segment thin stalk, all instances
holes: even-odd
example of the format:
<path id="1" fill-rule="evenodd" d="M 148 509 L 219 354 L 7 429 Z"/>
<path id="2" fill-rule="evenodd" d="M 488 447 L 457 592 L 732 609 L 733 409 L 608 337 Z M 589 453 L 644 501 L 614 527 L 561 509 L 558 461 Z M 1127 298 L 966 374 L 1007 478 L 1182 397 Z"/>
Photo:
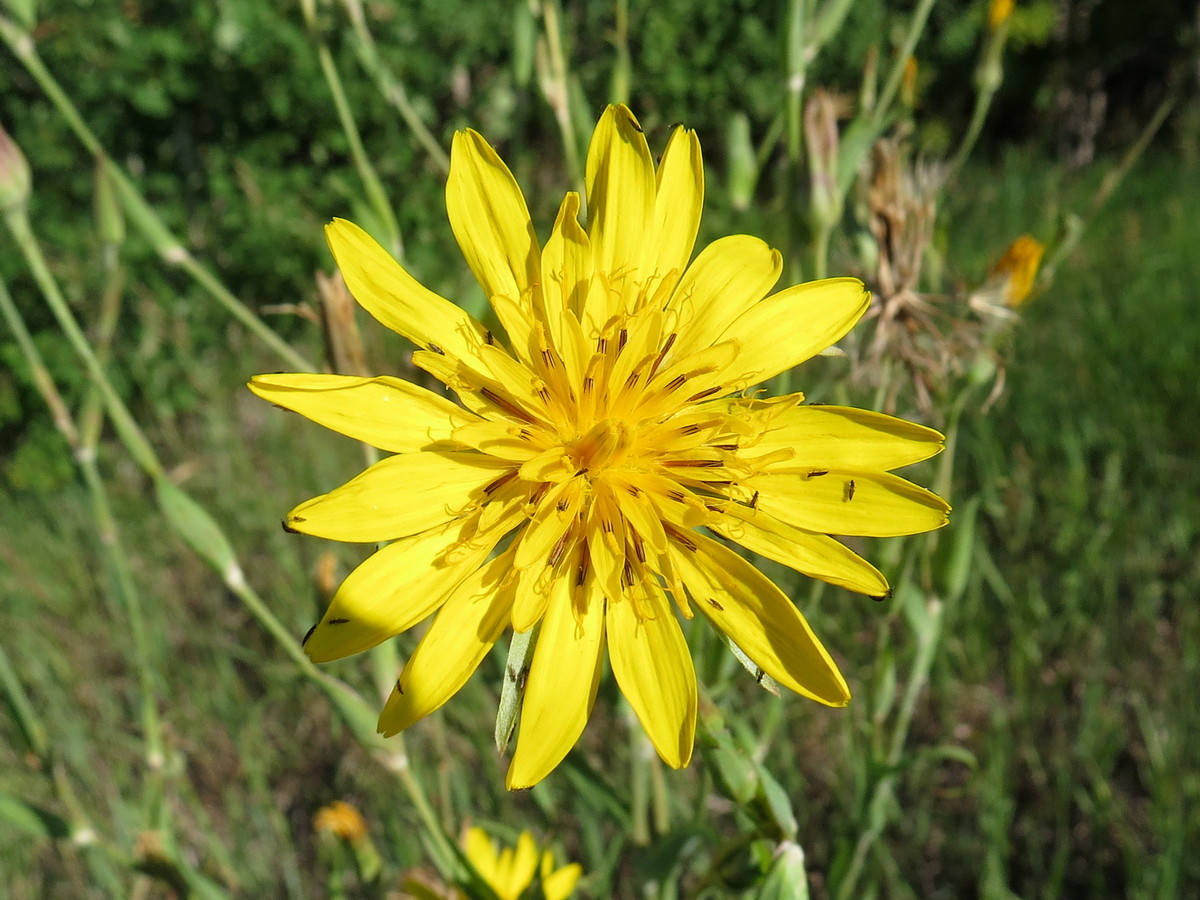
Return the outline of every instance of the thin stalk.
<path id="1" fill-rule="evenodd" d="M 132 571 L 96 460 L 95 445 L 86 443 L 81 430 L 77 428 L 5 285 L 0 281 L 0 310 L 14 336 L 44 400 L 50 408 L 57 427 L 70 447 L 86 486 L 99 544 L 105 553 L 116 593 L 127 618 L 133 650 L 133 662 L 139 687 L 144 754 L 150 790 L 148 819 L 151 827 L 162 827 L 164 750 L 156 687 L 156 675 L 139 593 Z"/>
<path id="2" fill-rule="evenodd" d="M 289 630 L 279 620 L 245 579 L 242 567 L 236 558 L 228 565 L 216 566 L 212 558 L 204 557 L 217 570 L 228 589 L 237 596 L 265 630 L 273 636 L 301 672 L 325 692 L 335 707 L 347 720 L 358 740 L 386 768 L 396 774 L 429 832 L 429 837 L 452 863 L 457 858 L 419 782 L 412 773 L 403 744 L 395 739 L 389 744 L 375 734 L 372 709 L 348 685 L 318 669 Z M 165 470 L 152 447 L 113 387 L 83 335 L 49 270 L 23 210 L 16 210 L 5 217 L 47 301 L 73 347 L 104 397 L 109 417 L 115 424 L 118 436 L 140 467 L 155 480 L 165 479 Z M 209 517 L 213 528 L 227 541 L 216 522 Z"/>
<path id="3" fill-rule="evenodd" d="M 886 773 L 875 783 L 868 806 L 867 820 L 872 823 L 859 837 L 847 871 L 838 888 L 835 900 L 848 900 L 859 895 L 857 888 L 868 854 L 880 836 L 888 821 L 888 809 L 894 802 L 898 768 L 918 699 L 928 682 L 929 674 L 940 637 L 943 607 L 937 599 L 931 599 L 927 605 L 928 627 L 918 635 L 917 652 L 897 717 L 885 760 Z"/>
<path id="4" fill-rule="evenodd" d="M 558 6 L 555 0 L 545 0 L 540 5 L 545 36 L 545 40 L 539 48 L 538 60 L 541 77 L 539 81 L 545 98 L 555 116 L 563 141 L 569 178 L 576 186 L 582 199 L 586 194 L 576 129 L 572 119 L 569 79 L 560 23 Z"/>
<path id="5" fill-rule="evenodd" d="M 822 222 L 817 224 L 814 230 L 813 259 L 813 268 L 812 279 L 817 280 L 823 279 L 827 276 L 829 247 L 833 226 Z"/>
<path id="6" fill-rule="evenodd" d="M 993 99 L 1003 80 L 1002 58 L 1010 24 L 1006 21 L 994 29 L 989 28 L 985 37 L 975 75 L 976 89 L 975 103 L 966 133 L 949 167 L 949 173 L 956 173 L 963 165 L 973 149 L 980 133 Z"/>
<path id="7" fill-rule="evenodd" d="M 398 220 L 376 171 L 367 155 L 357 126 L 327 42 L 320 38 L 318 46 L 318 57 L 324 77 L 329 87 L 341 125 L 348 141 L 354 163 L 368 200 L 385 232 L 384 246 L 388 247 L 394 255 L 401 256 L 403 251 Z"/>
<path id="8" fill-rule="evenodd" d="M 805 33 L 807 0 L 790 0 L 788 5 L 787 34 L 786 111 L 787 155 L 792 168 L 798 173 L 803 149 L 802 129 L 803 125 L 802 102 L 806 79 L 807 59 Z"/>
<path id="9" fill-rule="evenodd" d="M 1135 142 L 1126 150 L 1116 166 L 1107 172 L 1093 196 L 1084 215 L 1067 234 L 1045 261 L 1039 274 L 1035 291 L 1042 292 L 1051 284 L 1059 266 L 1073 253 L 1087 228 L 1117 189 L 1146 149 L 1180 99 L 1181 89 L 1176 84 L 1160 103 Z"/>
<path id="10" fill-rule="evenodd" d="M 360 64 L 375 83 L 380 93 L 388 103 L 394 106 L 435 165 L 444 175 L 449 173 L 449 157 L 438 141 L 425 125 L 410 102 L 404 84 L 380 58 L 373 37 L 368 29 L 360 0 L 342 0 L 350 19 L 355 40 L 353 45 Z"/>
<path id="11" fill-rule="evenodd" d="M 4 218 L 52 312 L 96 387 L 104 396 L 110 417 L 127 448 L 141 467 L 154 477 L 161 477 L 164 473 L 155 453 L 127 409 L 118 397 L 70 309 L 46 263 L 39 244 L 30 227 L 27 215 L 22 208 L 8 213 Z"/>
<path id="12" fill-rule="evenodd" d="M 315 371 L 314 366 L 292 348 L 231 292 L 210 272 L 195 260 L 179 238 L 174 235 L 122 170 L 110 157 L 85 122 L 77 109 L 38 55 L 31 37 L 5 16 L 0 16 L 0 35 L 41 88 L 78 139 L 91 154 L 104 160 L 132 219 L 164 260 L 183 269 L 217 300 L 227 312 L 242 324 L 284 362 L 299 371 Z"/>
<path id="13" fill-rule="evenodd" d="M 914 51 L 936 0 L 921 0 L 911 19 L 900 51 L 893 63 L 883 90 L 872 112 L 873 123 L 878 127 L 888 113 L 902 82 L 905 68 Z"/>

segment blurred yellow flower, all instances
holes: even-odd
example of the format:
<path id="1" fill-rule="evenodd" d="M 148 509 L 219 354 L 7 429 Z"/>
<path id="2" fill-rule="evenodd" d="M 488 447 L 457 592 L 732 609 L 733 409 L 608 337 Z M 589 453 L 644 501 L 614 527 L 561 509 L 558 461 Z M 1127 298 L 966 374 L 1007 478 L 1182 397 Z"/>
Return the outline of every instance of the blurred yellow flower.
<path id="1" fill-rule="evenodd" d="M 358 226 L 338 219 L 326 228 L 330 246 L 352 295 L 377 319 L 418 345 L 412 361 L 453 390 L 459 403 L 398 378 L 303 374 L 256 376 L 249 387 L 262 398 L 392 454 L 341 487 L 297 506 L 285 518 L 288 529 L 333 540 L 388 543 L 348 576 L 304 644 L 312 660 L 326 661 L 363 651 L 438 613 L 406 664 L 380 718 L 380 731 L 393 735 L 438 708 L 460 689 L 505 630 L 537 631 L 507 785 L 528 788 L 553 770 L 580 737 L 595 699 L 605 648 L 616 680 L 664 762 L 680 768 L 691 758 L 697 708 L 695 671 L 673 606 L 688 620 L 697 608 L 767 674 L 786 687 L 829 706 L 846 705 L 850 692 L 835 664 L 790 599 L 742 556 L 700 528 L 824 581 L 876 597 L 888 593 L 885 577 L 831 535 L 895 536 L 936 529 L 947 522 L 948 504 L 890 471 L 940 453 L 944 438 L 934 430 L 881 414 L 845 407 L 802 405 L 802 394 L 765 399 L 751 390 L 839 341 L 867 310 L 870 296 L 856 278 L 835 278 L 791 287 L 768 296 L 783 270 L 780 253 L 747 234 L 720 238 L 691 260 L 703 203 L 703 167 L 696 133 L 676 127 L 657 167 L 640 126 L 626 106 L 611 106 L 596 126 L 586 164 L 588 227 L 578 223 L 581 198 L 567 193 L 547 243 L 540 247 L 521 189 L 487 141 L 473 130 L 455 135 L 446 194 L 451 227 L 507 338 L 503 342 L 459 307 L 423 287 Z"/>
<path id="2" fill-rule="evenodd" d="M 575 862 L 555 871 L 553 853 L 548 850 L 544 851 L 539 860 L 538 847 L 529 831 L 521 832 L 515 849 L 509 848 L 498 849 L 483 828 L 473 827 L 466 832 L 463 843 L 467 859 L 480 877 L 500 900 L 518 900 L 532 883 L 536 872 L 539 876 L 543 900 L 564 900 L 571 895 L 582 872 L 581 866 Z"/>
<path id="3" fill-rule="evenodd" d="M 1002 285 L 1004 304 L 1010 308 L 1019 308 L 1030 296 L 1045 249 L 1045 245 L 1026 233 L 1014 240 L 997 263 L 989 270 L 989 281 Z"/>
<path id="4" fill-rule="evenodd" d="M 1008 20 L 1013 12 L 1015 7 L 1015 0 L 990 0 L 988 11 L 988 26 L 990 30 L 994 30 L 998 28 Z"/>
<path id="5" fill-rule="evenodd" d="M 313 818 L 313 827 L 315 831 L 331 834 L 349 843 L 358 843 L 367 835 L 366 822 L 354 806 L 339 800 L 320 808 Z"/>

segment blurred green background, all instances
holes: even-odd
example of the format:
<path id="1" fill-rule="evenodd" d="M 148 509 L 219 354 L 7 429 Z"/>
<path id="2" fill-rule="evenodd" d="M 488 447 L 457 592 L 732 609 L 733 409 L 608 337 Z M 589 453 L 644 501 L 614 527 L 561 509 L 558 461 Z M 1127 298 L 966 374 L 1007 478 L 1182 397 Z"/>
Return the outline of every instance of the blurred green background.
<path id="1" fill-rule="evenodd" d="M 968 293 L 1021 232 L 1058 247 L 1077 221 L 1083 236 L 1001 346 L 1007 381 L 996 404 L 963 415 L 949 498 L 959 512 L 930 563 L 956 553 L 961 577 L 944 607 L 941 637 L 905 728 L 892 726 L 919 649 L 911 610 L 800 582 L 791 592 L 842 663 L 857 701 L 841 713 L 763 694 L 703 636 L 696 635 L 698 665 L 736 748 L 709 745 L 688 771 L 652 773 L 651 801 L 639 794 L 639 749 L 608 681 L 580 746 L 544 785 L 510 796 L 490 736 L 504 655 L 489 661 L 457 700 L 409 733 L 406 750 L 450 835 L 475 821 L 510 840 L 525 826 L 585 866 L 584 896 L 768 896 L 769 846 L 789 829 L 762 785 L 740 794 L 719 756 L 726 751 L 762 762 L 787 798 L 814 897 L 1190 897 L 1200 891 L 1200 774 L 1191 738 L 1200 733 L 1200 467 L 1197 417 L 1200 195 L 1194 4 L 1019 2 L 1009 23 L 1001 80 L 973 155 L 941 193 L 923 289 L 942 296 Z M 291 897 L 400 896 L 401 873 L 429 870 L 429 849 L 403 792 L 231 592 L 165 525 L 149 481 L 110 432 L 98 457 L 146 610 L 152 678 L 163 726 L 162 794 L 151 803 L 126 613 L 115 600 L 87 494 L 11 332 L 0 331 L 0 644 L 53 745 L 52 772 L 13 717 L 0 721 L 0 875 L 11 898 L 193 895 Z M 335 215 L 387 234 L 335 106 L 321 54 L 337 69 L 369 160 L 393 208 L 406 266 L 425 284 L 481 314 L 484 302 L 454 244 L 442 206 L 443 170 L 372 76 L 345 5 L 245 2 L 7 2 L 0 62 L 0 119 L 33 170 L 29 217 L 72 310 L 92 330 L 111 275 L 93 213 L 94 159 L 12 47 L 28 39 L 107 151 L 189 252 L 306 357 L 323 357 L 315 272 L 332 270 L 321 227 Z M 463 126 L 482 131 L 515 171 L 543 238 L 570 178 L 563 142 L 584 142 L 604 102 L 629 101 L 657 153 L 676 121 L 697 129 L 704 148 L 708 189 L 702 240 L 746 230 L 781 246 L 796 279 L 808 272 L 807 188 L 788 156 L 787 88 L 794 14 L 834 4 L 676 0 L 670 3 L 380 2 L 361 7 L 382 70 L 439 147 Z M 241 386 L 251 374 L 287 368 L 132 225 L 120 244 L 123 298 L 107 371 L 178 484 L 209 508 L 238 550 L 249 581 L 298 637 L 323 608 L 326 565 L 344 575 L 361 551 L 279 532 L 282 512 L 356 473 L 360 449 L 256 401 Z M 889 125 L 915 159 L 953 157 L 971 118 L 989 4 L 942 0 L 927 10 L 904 107 Z M 871 65 L 885 73 L 922 3 L 848 3 L 844 21 L 804 67 L 806 85 L 830 89 L 851 116 Z M 88 382 L 7 231 L 2 234 L 0 272 L 68 404 L 79 404 Z M 385 862 L 383 875 L 368 879 L 313 833 L 313 813 L 335 798 L 358 807 Z M 558 17 L 574 129 L 565 138 L 545 95 L 547 8 Z M 810 399 L 873 399 L 846 386 L 846 360 L 816 360 L 796 377 Z M 829 273 L 864 275 L 857 205 L 849 204 L 830 249 Z M 1105 205 L 1092 205 L 1166 97 L 1179 102 Z M 406 373 L 405 347 L 360 316 L 373 368 Z M 54 779 L 66 779 L 111 854 L 85 846 Z M 326 668 L 371 697 L 374 672 L 355 658 Z M 152 834 L 189 877 L 155 877 Z M 891 576 L 901 551 L 880 543 L 867 552 Z M 940 426 L 939 413 L 900 411 Z"/>

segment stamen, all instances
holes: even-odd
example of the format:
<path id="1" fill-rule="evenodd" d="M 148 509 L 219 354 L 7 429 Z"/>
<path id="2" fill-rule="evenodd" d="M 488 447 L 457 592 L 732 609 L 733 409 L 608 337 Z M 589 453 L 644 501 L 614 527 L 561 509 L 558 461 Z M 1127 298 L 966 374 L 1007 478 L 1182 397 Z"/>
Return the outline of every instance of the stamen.
<path id="1" fill-rule="evenodd" d="M 439 355 L 445 355 L 443 350 L 438 345 L 431 343 L 427 343 L 427 349 Z"/>
<path id="2" fill-rule="evenodd" d="M 713 468 L 720 467 L 724 464 L 722 460 L 693 459 L 665 459 L 660 462 L 665 467 L 676 468 Z"/>
<path id="3" fill-rule="evenodd" d="M 619 355 L 626 345 L 628 341 L 628 331 L 626 328 L 622 328 L 619 333 L 617 353 Z"/>
<path id="4" fill-rule="evenodd" d="M 501 487 L 505 485 L 517 477 L 518 471 L 514 470 L 503 475 L 484 487 L 484 493 L 490 496 L 492 494 Z"/>
<path id="5" fill-rule="evenodd" d="M 812 478 L 827 475 L 829 470 L 817 469 L 811 469 L 807 474 L 806 478 Z"/>
<path id="6" fill-rule="evenodd" d="M 494 346 L 495 344 L 495 337 L 493 333 L 488 329 L 485 333 L 485 343 Z"/>
<path id="7" fill-rule="evenodd" d="M 530 415 L 510 400 L 501 396 L 491 389 L 487 387 L 482 387 L 478 391 L 483 397 L 510 414 L 531 423 L 532 424 L 534 420 Z"/>
<path id="8" fill-rule="evenodd" d="M 581 542 L 582 552 L 576 575 L 576 587 L 582 587 L 585 581 L 590 565 L 590 556 L 588 552 L 586 540 Z"/>
<path id="9" fill-rule="evenodd" d="M 688 402 L 695 402 L 718 393 L 722 390 L 722 386 L 718 385 L 700 392 L 688 398 Z"/>
<path id="10" fill-rule="evenodd" d="M 684 384 L 688 378 L 688 374 L 680 374 L 673 379 L 666 385 L 665 390 L 668 393 L 673 391 Z"/>
<path id="11" fill-rule="evenodd" d="M 716 449 L 731 452 L 735 452 L 740 449 L 738 443 L 732 443 L 730 444 L 719 444 L 709 445 L 714 449 Z"/>
<path id="12" fill-rule="evenodd" d="M 663 361 L 677 339 L 677 333 L 669 334 L 652 367 L 649 376 L 650 379 L 656 374 Z"/>
<path id="13" fill-rule="evenodd" d="M 569 536 L 569 532 L 563 534 L 553 547 L 548 560 L 548 567 L 552 567 L 556 566 L 565 551 L 566 546 Z"/>

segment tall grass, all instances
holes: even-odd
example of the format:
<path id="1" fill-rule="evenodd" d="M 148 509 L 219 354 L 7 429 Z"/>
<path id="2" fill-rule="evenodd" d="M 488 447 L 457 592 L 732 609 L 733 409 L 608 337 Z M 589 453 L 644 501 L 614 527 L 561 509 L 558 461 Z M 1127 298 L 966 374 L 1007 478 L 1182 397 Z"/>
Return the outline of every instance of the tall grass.
<path id="1" fill-rule="evenodd" d="M 320 329 L 288 320 L 286 349 L 219 277 L 223 258 L 247 268 L 261 233 L 204 264 L 182 248 L 190 219 L 184 207 L 164 202 L 162 219 L 138 219 L 138 183 L 124 182 L 133 286 L 106 367 L 166 472 L 158 477 L 107 428 L 95 461 L 124 555 L 98 533 L 95 484 L 73 476 L 71 447 L 49 428 L 27 375 L 7 379 L 0 403 L 30 406 L 3 419 L 22 428 L 0 484 L 0 661 L 12 717 L 0 723 L 0 868 L 13 898 L 157 895 L 315 897 L 396 893 L 404 877 L 449 876 L 461 862 L 439 841 L 476 822 L 511 843 L 524 827 L 584 866 L 585 896 L 802 896 L 804 870 L 814 897 L 1183 897 L 1200 887 L 1200 779 L 1186 742 L 1200 727 L 1195 693 L 1200 617 L 1190 601 L 1200 587 L 1200 428 L 1190 415 L 1200 347 L 1189 290 L 1197 281 L 1196 179 L 1179 179 L 1179 161 L 1160 153 L 1136 169 L 1002 346 L 1007 388 L 986 414 L 975 397 L 955 431 L 954 465 L 928 463 L 913 479 L 941 484 L 957 507 L 955 525 L 935 541 L 880 542 L 868 549 L 899 589 L 884 606 L 763 566 L 798 602 L 842 662 L 857 700 L 843 713 L 764 693 L 711 633 L 692 628 L 705 723 L 696 765 L 677 773 L 661 768 L 608 678 L 583 741 L 554 776 L 528 793 L 508 794 L 490 734 L 505 662 L 501 647 L 455 701 L 385 751 L 363 738 L 341 682 L 373 705 L 395 659 L 345 660 L 306 675 L 231 577 L 217 577 L 196 544 L 166 527 L 154 495 L 166 479 L 218 522 L 252 591 L 291 635 L 302 635 L 361 551 L 280 532 L 278 514 L 360 470 L 360 449 L 252 399 L 242 387 L 247 375 L 322 356 Z M 773 120 L 753 122 L 759 146 L 740 146 L 742 131 L 702 134 L 706 147 L 729 141 L 710 178 L 710 234 L 761 229 L 786 246 L 794 270 L 860 267 L 862 196 L 848 192 L 824 207 L 801 187 L 820 174 L 820 147 L 801 148 L 800 96 Z M 481 310 L 460 263 L 435 256 L 453 245 L 447 227 L 378 188 L 396 173 L 367 155 L 358 89 L 339 69 L 352 56 L 406 123 L 405 154 L 423 153 L 414 182 L 435 184 L 441 161 L 393 59 L 360 27 L 338 33 L 352 52 L 332 53 L 325 10 L 303 3 L 311 50 L 337 105 L 349 162 L 337 171 L 361 211 L 435 288 Z M 967 163 L 947 192 L 927 257 L 945 285 L 977 285 L 1011 238 L 1027 230 L 1047 238 L 1091 199 L 1111 160 L 1071 175 L 1037 155 L 1010 152 L 1000 164 Z M 568 183 L 590 115 L 556 3 L 519 4 L 512 24 L 513 59 L 483 109 L 545 102 L 544 143 L 513 166 L 543 208 Z M 0 266 L 34 331 L 34 343 L 72 411 L 95 403 L 13 255 Z M 329 852 L 311 819 L 335 798 L 359 808 L 384 862 L 380 881 Z M 792 3 L 784 70 L 800 75 L 849 13 L 841 4 Z M 67 253 L 50 250 L 51 275 L 66 284 L 74 311 L 88 324 L 100 249 L 80 216 Z M 811 401 L 858 399 L 851 360 L 815 359 L 800 375 Z M 406 370 L 404 348 L 367 331 L 367 355 L 380 370 Z M 903 52 L 888 59 L 874 86 L 897 98 L 906 69 Z M 896 26 L 898 48 L 916 46 L 928 3 Z M 271 219 L 272 193 L 257 202 L 260 230 L 290 234 L 294 224 Z M 896 122 L 883 105 L 860 121 L 873 139 Z M 613 84 L 628 83 L 630 61 L 619 30 Z M 123 565 L 137 588 L 139 613 L 121 602 Z M 156 714 L 156 752 L 147 754 L 146 697 Z M 6 343 L 6 366 L 24 373 L 28 358 Z M 163 303 L 174 288 L 205 312 Z M 241 191 L 252 199 L 260 181 L 241 169 Z M 556 154 L 568 163 L 539 174 L 536 161 Z M 305 253 L 327 265 L 315 228 Z M 668 120 L 658 111 L 646 120 L 657 140 Z M 416 644 L 408 634 L 395 640 L 401 658 Z M 296 200 L 270 178 L 282 208 Z M 148 249 L 163 260 L 148 277 Z"/>

